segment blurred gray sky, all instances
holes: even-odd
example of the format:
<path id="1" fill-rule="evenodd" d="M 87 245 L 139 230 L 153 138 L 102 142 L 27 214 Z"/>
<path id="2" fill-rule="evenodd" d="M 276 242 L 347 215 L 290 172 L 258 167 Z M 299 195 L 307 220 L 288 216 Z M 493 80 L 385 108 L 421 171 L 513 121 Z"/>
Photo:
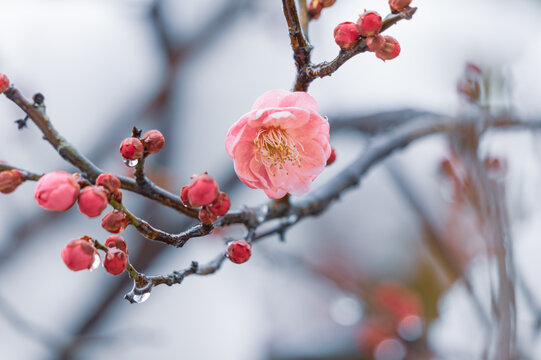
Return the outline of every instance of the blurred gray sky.
<path id="1" fill-rule="evenodd" d="M 240 267 L 226 264 L 219 274 L 206 278 L 190 278 L 180 286 L 156 288 L 148 302 L 135 306 L 118 297 L 109 320 L 100 326 L 99 333 L 118 336 L 114 341 L 91 341 L 82 348 L 78 358 L 163 358 L 261 360 L 271 348 L 278 353 L 319 353 L 343 345 L 343 339 L 350 337 L 354 327 L 335 323 L 329 311 L 334 299 L 346 295 L 294 266 L 284 265 L 264 252 L 320 256 L 327 246 L 346 249 L 363 267 L 378 274 L 407 276 L 415 259 L 405 255 L 419 250 L 417 220 L 395 190 L 384 168 L 376 167 L 358 189 L 349 192 L 320 219 L 306 221 L 290 232 L 286 245 L 269 239 L 260 252 L 255 248 L 253 261 Z M 130 114 L 160 85 L 163 63 L 145 11 L 149 1 L 120 1 L 0 0 L 0 68 L 27 97 L 38 91 L 46 96 L 47 111 L 58 130 L 84 153 L 112 122 Z M 538 63 L 541 55 L 541 3 L 527 0 L 413 0 L 419 9 L 412 21 L 402 22 L 388 31 L 401 43 L 402 52 L 397 59 L 384 63 L 368 53 L 352 59 L 333 76 L 314 82 L 310 89 L 324 115 L 362 113 L 410 107 L 454 115 L 460 108 L 454 87 L 467 59 L 507 73 L 513 91 L 512 106 L 521 116 L 540 119 L 541 70 Z M 292 87 L 294 67 L 280 1 L 261 0 L 190 60 L 176 76 L 175 113 L 178 122 L 165 141 L 175 155 L 170 173 L 177 182 L 169 189 L 176 193 L 192 174 L 207 170 L 219 179 L 233 166 L 223 147 L 228 127 L 249 109 L 255 98 L 268 89 Z M 102 271 L 73 273 L 66 269 L 59 256 L 64 243 L 85 234 L 106 238 L 98 220 L 85 219 L 74 207 L 66 216 L 69 221 L 39 232 L 19 256 L 0 269 L 0 294 L 27 319 L 64 339 L 79 314 L 105 284 L 118 280 Z M 539 227 L 534 220 L 539 212 L 539 167 L 534 152 L 535 139 L 527 134 L 493 135 L 484 146 L 512 159 L 511 188 L 518 233 L 525 247 L 518 249 L 528 276 L 539 272 L 539 262 L 527 254 L 538 253 Z M 0 160 L 40 173 L 69 168 L 44 140 L 34 126 L 19 132 L 12 121 L 23 116 L 19 109 L 3 97 L 0 102 Z M 439 136 L 420 141 L 397 157 L 407 167 L 409 176 L 432 202 L 436 212 L 443 211 L 436 171 L 437 163 L 447 149 Z M 387 0 L 340 0 L 309 28 L 316 61 L 333 59 L 338 50 L 331 35 L 335 25 L 344 21 L 354 21 L 364 8 L 387 12 Z M 180 39 L 196 29 L 223 1 L 168 1 L 168 21 Z M 172 250 L 148 272 L 163 273 L 187 266 L 192 259 L 210 260 L 221 247 L 220 239 L 196 239 L 183 250 Z M 11 359 L 50 358 L 49 349 L 17 329 L 0 316 L 3 352 Z M 12 195 L 1 197 L 0 228 L 6 229 L 24 215 L 43 211 L 32 200 L 33 184 L 25 183 Z M 471 352 L 467 336 L 456 329 L 465 327 L 447 320 L 462 308 L 456 306 L 434 331 L 433 342 L 444 351 L 457 346 Z M 363 148 L 359 136 L 341 134 L 330 140 L 337 150 L 338 161 L 316 181 L 315 187 L 345 166 Z M 246 189 L 234 193 L 233 208 L 258 204 L 266 199 L 263 192 Z M 123 170 L 116 146 L 100 165 L 114 172 Z M 46 274 L 49 281 L 35 281 L 36 272 Z M 332 226 L 340 221 L 350 224 L 348 229 Z M 117 135 L 119 144 L 131 129 Z M 460 300 L 460 289 L 448 294 Z M 2 235 L 0 247 L 11 240 Z M 152 128 L 151 119 L 142 126 Z M 127 230 L 127 237 L 137 235 Z"/>

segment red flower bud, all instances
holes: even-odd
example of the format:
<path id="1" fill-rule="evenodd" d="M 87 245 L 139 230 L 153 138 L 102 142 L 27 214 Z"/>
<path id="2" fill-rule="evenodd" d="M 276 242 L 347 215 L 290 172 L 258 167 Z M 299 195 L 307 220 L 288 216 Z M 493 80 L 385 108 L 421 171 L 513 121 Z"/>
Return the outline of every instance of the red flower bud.
<path id="1" fill-rule="evenodd" d="M 195 177 L 189 187 L 188 194 L 188 198 L 189 202 L 193 207 L 197 207 L 210 204 L 215 201 L 218 195 L 219 191 L 218 186 L 216 182 L 210 175 L 205 174 Z"/>
<path id="2" fill-rule="evenodd" d="M 227 252 L 228 257 L 232 262 L 237 264 L 241 264 L 245 262 L 250 258 L 251 254 L 251 248 L 250 244 L 243 240 L 236 240 L 228 243 Z"/>
<path id="3" fill-rule="evenodd" d="M 90 186 L 83 188 L 79 195 L 78 200 L 79 211 L 89 217 L 98 217 L 107 206 L 108 202 L 107 196 L 104 191 L 103 188 L 95 186 Z"/>
<path id="4" fill-rule="evenodd" d="M 101 224 L 104 229 L 112 233 L 119 233 L 125 230 L 125 229 L 129 224 L 129 219 L 125 213 L 118 211 L 114 211 L 105 215 L 102 220 Z"/>
<path id="5" fill-rule="evenodd" d="M 229 196 L 225 193 L 224 192 L 220 192 L 216 200 L 209 206 L 209 210 L 218 216 L 222 216 L 226 214 L 230 208 L 230 204 L 231 204 Z"/>
<path id="6" fill-rule="evenodd" d="M 334 37 L 335 41 L 341 49 L 351 49 L 358 42 L 360 35 L 359 31 L 356 24 L 352 22 L 344 22 L 337 25 L 334 30 Z"/>
<path id="7" fill-rule="evenodd" d="M 61 257 L 68 268 L 73 271 L 78 271 L 86 269 L 91 269 L 99 257 L 98 253 L 94 246 L 86 239 L 77 239 L 69 242 L 63 249 L 61 253 Z"/>
<path id="8" fill-rule="evenodd" d="M 382 24 L 382 18 L 377 12 L 373 11 L 368 11 L 362 14 L 361 14 L 357 22 L 357 26 L 360 33 L 362 37 L 368 37 L 376 35 L 380 31 Z"/>
<path id="9" fill-rule="evenodd" d="M 207 206 L 205 206 L 200 209 L 198 216 L 200 221 L 204 224 L 209 225 L 213 223 L 213 222 L 217 220 L 217 215 L 210 211 Z"/>
<path id="10" fill-rule="evenodd" d="M 142 137 L 141 141 L 143 142 L 145 148 L 148 153 L 153 154 L 159 152 L 164 145 L 165 142 L 164 137 L 160 131 L 156 130 L 150 130 L 145 133 Z"/>
<path id="11" fill-rule="evenodd" d="M 0 172 L 0 192 L 4 194 L 8 194 L 14 191 L 21 183 L 25 181 L 25 179 L 23 175 L 20 171 L 16 169 L 7 170 Z"/>
<path id="12" fill-rule="evenodd" d="M 397 40 L 390 36 L 384 36 L 385 41 L 384 45 L 380 50 L 376 51 L 376 56 L 381 59 L 385 61 L 386 60 L 390 60 L 396 58 L 400 53 L 401 48 Z"/>
<path id="13" fill-rule="evenodd" d="M 125 271 L 127 267 L 128 262 L 128 258 L 127 254 L 123 251 L 117 248 L 110 248 L 105 257 L 103 265 L 107 272 L 113 275 L 118 275 Z"/>
<path id="14" fill-rule="evenodd" d="M 39 179 L 35 188 L 34 197 L 38 204 L 45 209 L 55 211 L 64 211 L 70 208 L 75 202 L 79 194 L 80 187 L 69 173 L 62 171 L 56 171 L 44 175 Z"/>
<path id="15" fill-rule="evenodd" d="M 102 186 L 108 190 L 112 193 L 113 193 L 119 190 L 121 186 L 121 183 L 119 179 L 114 175 L 110 173 L 101 173 L 96 179 L 96 186 Z"/>
<path id="16" fill-rule="evenodd" d="M 188 195 L 188 194 L 190 187 L 189 185 L 182 187 L 180 196 L 182 201 L 184 204 L 185 205 L 189 207 L 192 207 L 189 202 Z"/>
<path id="17" fill-rule="evenodd" d="M 8 78 L 5 74 L 0 74 L 0 94 L 3 93 L 9 89 L 10 83 L 9 79 Z"/>
<path id="18" fill-rule="evenodd" d="M 332 164 L 336 159 L 336 153 L 334 149 L 335 148 L 331 148 L 331 153 L 328 159 L 327 160 L 326 166 L 328 166 Z"/>
<path id="19" fill-rule="evenodd" d="M 392 12 L 394 13 L 402 11 L 411 4 L 412 0 L 389 0 L 389 4 Z"/>
<path id="20" fill-rule="evenodd" d="M 127 246 L 126 242 L 121 236 L 117 235 L 111 235 L 113 236 L 109 236 L 106 240 L 105 245 L 106 246 L 110 248 L 116 248 L 128 254 Z"/>
<path id="21" fill-rule="evenodd" d="M 143 154 L 144 147 L 140 140 L 134 137 L 130 137 L 123 140 L 120 147 L 120 152 L 123 158 L 130 160 L 135 160 L 141 158 Z"/>
<path id="22" fill-rule="evenodd" d="M 384 44 L 385 44 L 385 40 L 383 36 L 379 34 L 376 35 L 372 37 L 369 37 L 366 39 L 366 43 L 369 51 L 374 52 L 378 51 L 383 48 Z"/>

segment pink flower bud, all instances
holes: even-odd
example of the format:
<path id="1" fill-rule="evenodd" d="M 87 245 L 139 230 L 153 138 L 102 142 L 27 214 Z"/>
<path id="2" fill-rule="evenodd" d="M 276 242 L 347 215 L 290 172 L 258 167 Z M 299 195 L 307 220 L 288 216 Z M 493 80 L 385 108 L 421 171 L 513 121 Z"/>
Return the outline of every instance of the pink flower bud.
<path id="1" fill-rule="evenodd" d="M 209 225 L 213 223 L 213 222 L 217 220 L 217 215 L 210 211 L 207 206 L 205 206 L 200 209 L 198 216 L 200 221 L 204 224 Z"/>
<path id="2" fill-rule="evenodd" d="M 0 94 L 3 93 L 9 89 L 10 83 L 9 79 L 8 78 L 5 74 L 0 74 Z"/>
<path id="3" fill-rule="evenodd" d="M 379 34 L 376 35 L 372 37 L 369 37 L 366 39 L 366 43 L 369 51 L 374 52 L 378 51 L 383 48 L 384 44 L 385 44 L 385 40 L 383 36 Z"/>
<path id="4" fill-rule="evenodd" d="M 165 142 L 164 137 L 160 131 L 156 130 L 150 130 L 145 133 L 142 137 L 142 141 L 147 152 L 153 154 L 159 152 L 164 145 Z"/>
<path id="5" fill-rule="evenodd" d="M 112 193 L 114 193 L 120 189 L 121 185 L 121 183 L 119 179 L 114 175 L 110 173 L 101 173 L 96 179 L 96 186 L 102 186 L 108 190 Z"/>
<path id="6" fill-rule="evenodd" d="M 222 216 L 226 214 L 230 208 L 230 204 L 231 204 L 229 196 L 225 193 L 224 192 L 220 192 L 216 200 L 209 206 L 209 210 L 217 216 Z"/>
<path id="7" fill-rule="evenodd" d="M 77 239 L 69 242 L 63 249 L 61 253 L 61 256 L 65 264 L 70 270 L 74 271 L 78 271 L 86 269 L 90 269 L 96 260 L 96 256 L 99 256 L 94 246 L 86 239 Z"/>
<path id="8" fill-rule="evenodd" d="M 337 25 L 334 30 L 334 37 L 335 41 L 341 49 L 351 49 L 358 42 L 360 35 L 359 31 L 356 24 L 352 22 L 344 22 Z"/>
<path id="9" fill-rule="evenodd" d="M 78 197 L 80 188 L 76 181 L 72 177 L 69 173 L 62 171 L 56 171 L 44 175 L 39 179 L 35 188 L 34 197 L 38 204 L 45 209 L 55 211 L 64 211 L 70 208 L 74 204 Z"/>
<path id="10" fill-rule="evenodd" d="M 241 264 L 245 262 L 250 258 L 251 254 L 251 248 L 250 244 L 243 240 L 236 240 L 228 243 L 227 252 L 228 257 L 232 262 L 237 264 Z"/>
<path id="11" fill-rule="evenodd" d="M 331 148 L 331 153 L 328 159 L 327 160 L 326 166 L 328 166 L 332 164 L 336 159 L 336 154 L 334 148 Z"/>
<path id="12" fill-rule="evenodd" d="M 188 193 L 190 189 L 190 186 L 188 185 L 186 186 L 185 186 L 181 189 L 181 193 L 180 195 L 181 199 L 185 206 L 192 207 L 190 204 L 188 196 Z"/>
<path id="13" fill-rule="evenodd" d="M 130 137 L 123 140 L 120 147 L 120 152 L 123 158 L 130 160 L 135 160 L 141 158 L 143 154 L 144 147 L 140 140 L 134 137 Z"/>
<path id="14" fill-rule="evenodd" d="M 381 59 L 385 61 L 386 60 L 390 60 L 396 58 L 400 53 L 401 48 L 397 40 L 390 36 L 384 36 L 385 41 L 384 45 L 381 49 L 376 52 L 376 56 Z"/>
<path id="15" fill-rule="evenodd" d="M 189 187 L 188 194 L 188 198 L 189 202 L 193 207 L 197 207 L 210 204 L 215 201 L 218 195 L 219 191 L 218 186 L 216 182 L 210 175 L 205 174 L 197 176 L 193 180 Z"/>
<path id="16" fill-rule="evenodd" d="M 113 275 L 118 275 L 125 271 L 127 267 L 128 262 L 128 258 L 127 254 L 123 251 L 117 248 L 110 248 L 105 257 L 103 265 L 107 272 Z"/>
<path id="17" fill-rule="evenodd" d="M 125 229 L 129 224 L 129 219 L 125 213 L 118 211 L 114 211 L 105 215 L 102 220 L 101 224 L 103 228 L 109 232 L 114 233 L 119 233 L 125 230 Z"/>
<path id="18" fill-rule="evenodd" d="M 8 194 L 14 191 L 21 183 L 25 181 L 25 179 L 23 175 L 20 171 L 16 169 L 7 170 L 0 172 L 0 192 L 4 194 Z"/>
<path id="19" fill-rule="evenodd" d="M 105 245 L 106 246 L 110 248 L 116 248 L 128 254 L 127 246 L 126 242 L 121 236 L 117 235 L 111 235 L 113 236 L 109 236 L 106 240 Z"/>
<path id="20" fill-rule="evenodd" d="M 83 188 L 79 195 L 78 200 L 79 211 L 89 217 L 96 217 L 100 215 L 103 210 L 107 207 L 108 201 L 107 196 L 102 188 L 95 186 L 90 186 Z"/>
<path id="21" fill-rule="evenodd" d="M 380 31 L 382 24 L 382 18 L 377 12 L 373 11 L 368 11 L 362 14 L 361 14 L 357 22 L 357 26 L 360 33 L 362 37 L 368 37 L 376 35 Z"/>
<path id="22" fill-rule="evenodd" d="M 394 13 L 402 11 L 411 4 L 412 0 L 389 0 L 389 4 L 392 12 Z"/>

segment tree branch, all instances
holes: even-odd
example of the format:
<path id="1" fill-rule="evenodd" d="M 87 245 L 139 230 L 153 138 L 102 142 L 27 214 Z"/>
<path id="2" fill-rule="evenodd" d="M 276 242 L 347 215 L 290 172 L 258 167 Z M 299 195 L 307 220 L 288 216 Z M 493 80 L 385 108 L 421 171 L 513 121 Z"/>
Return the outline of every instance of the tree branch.
<path id="1" fill-rule="evenodd" d="M 45 106 L 30 103 L 16 88 L 13 87 L 4 93 L 6 96 L 23 110 L 42 132 L 45 138 L 65 160 L 81 171 L 83 176 L 94 183 L 98 175 L 104 172 L 83 155 L 78 152 L 71 144 L 56 131 L 45 111 Z M 192 218 L 198 218 L 197 211 L 187 207 L 181 202 L 180 198 L 159 187 L 148 180 L 148 186 L 143 187 L 139 187 L 135 180 L 126 177 L 118 176 L 121 181 L 121 187 L 125 189 L 159 202 L 166 206 L 170 207 Z"/>
<path id="2" fill-rule="evenodd" d="M 305 37 L 301 26 L 295 3 L 295 0 L 282 0 L 284 13 L 288 26 L 290 40 L 296 66 L 297 70 L 297 78 L 294 87 L 294 91 L 306 91 L 309 85 L 310 81 L 307 81 L 305 74 L 306 74 L 305 69 L 310 65 L 310 53 L 312 48 Z"/>

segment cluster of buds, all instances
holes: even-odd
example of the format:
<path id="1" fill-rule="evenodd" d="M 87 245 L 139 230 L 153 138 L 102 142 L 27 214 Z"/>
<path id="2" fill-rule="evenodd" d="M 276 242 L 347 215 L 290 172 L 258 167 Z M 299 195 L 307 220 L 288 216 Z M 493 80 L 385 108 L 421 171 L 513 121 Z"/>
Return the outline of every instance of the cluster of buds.
<path id="1" fill-rule="evenodd" d="M 112 235 L 106 239 L 105 245 L 109 248 L 105 256 L 104 263 L 103 265 L 107 272 L 113 275 L 118 275 L 125 271 L 127 267 L 128 263 L 128 254 L 127 245 L 124 239 L 120 236 L 116 235 Z"/>
<path id="2" fill-rule="evenodd" d="M 337 0 L 312 0 L 307 7 L 307 12 L 311 19 L 318 19 L 323 9 L 324 8 L 332 6 L 336 1 Z"/>
<path id="3" fill-rule="evenodd" d="M 185 205 L 192 208 L 200 208 L 199 213 L 199 220 L 204 224 L 211 224 L 217 220 L 218 216 L 223 216 L 229 211 L 230 205 L 230 200 L 227 194 L 219 191 L 218 185 L 212 177 L 205 173 L 206 174 L 192 176 L 190 184 L 182 188 L 180 196 Z"/>
<path id="4" fill-rule="evenodd" d="M 375 53 L 377 57 L 383 60 L 390 60 L 396 58 L 400 53 L 401 48 L 397 40 L 390 36 L 384 36 L 380 34 L 383 24 L 381 16 L 376 11 L 365 11 L 358 19 L 356 23 L 350 22 L 344 22 L 337 25 L 334 31 L 334 38 L 339 47 L 343 50 L 348 50 L 353 48 L 364 38 L 368 50 Z M 399 12 L 406 11 L 409 7 L 411 0 L 390 0 L 389 2 L 392 12 Z"/>
<path id="5" fill-rule="evenodd" d="M 406 348 L 403 342 L 414 342 L 423 336 L 422 303 L 418 295 L 405 287 L 396 283 L 387 282 L 381 284 L 373 290 L 371 303 L 374 304 L 377 314 L 370 317 L 362 323 L 357 334 L 357 343 L 362 353 L 369 357 L 380 358 L 381 352 L 388 352 L 390 348 L 399 351 L 405 351 Z"/>
<path id="6" fill-rule="evenodd" d="M 96 185 L 91 185 L 78 174 L 72 174 L 62 171 L 56 171 L 43 175 L 37 182 L 34 193 L 34 197 L 38 205 L 48 210 L 55 211 L 66 211 L 77 201 L 80 212 L 89 217 L 99 217 L 107 206 L 110 198 L 120 202 L 122 198 L 122 194 L 120 191 L 121 182 L 115 175 L 108 173 L 101 173 L 96 180 Z M 102 226 L 107 230 L 113 233 L 118 233 L 124 230 L 130 222 L 124 213 L 115 211 L 106 215 L 102 221 Z M 0 185 L 2 176 L 0 172 Z"/>
<path id="7" fill-rule="evenodd" d="M 0 74 L 0 94 L 3 93 L 8 90 L 10 86 L 10 82 L 8 78 L 5 74 Z"/>
<path id="8" fill-rule="evenodd" d="M 99 254 L 92 239 L 86 235 L 78 239 L 72 240 L 63 248 L 61 255 L 62 259 L 67 267 L 73 271 L 78 271 L 87 269 L 92 270 L 96 269 L 99 265 L 101 261 Z M 107 272 L 113 275 L 118 275 L 126 270 L 128 263 L 128 254 L 127 245 L 124 239 L 116 234 L 107 238 L 105 245 L 109 248 L 105 256 L 103 265 Z"/>
<path id="9" fill-rule="evenodd" d="M 11 193 L 22 183 L 26 180 L 24 176 L 20 171 L 16 169 L 0 171 L 0 193 L 7 194 Z"/>
<path id="10" fill-rule="evenodd" d="M 125 160 L 125 163 L 129 166 L 134 166 L 139 159 L 149 154 L 154 154 L 160 151 L 166 142 L 163 135 L 159 130 L 149 130 L 139 138 L 135 137 L 131 137 L 127 138 L 122 141 L 119 149 L 122 156 Z"/>
<path id="11" fill-rule="evenodd" d="M 121 182 L 116 176 L 110 173 L 101 173 L 96 180 L 96 186 L 104 189 L 107 194 L 108 198 L 111 198 L 121 203 L 122 198 L 122 194 L 120 190 Z M 114 210 L 104 216 L 101 223 L 103 228 L 108 231 L 116 234 L 122 232 L 129 224 L 129 217 L 123 212 Z"/>

